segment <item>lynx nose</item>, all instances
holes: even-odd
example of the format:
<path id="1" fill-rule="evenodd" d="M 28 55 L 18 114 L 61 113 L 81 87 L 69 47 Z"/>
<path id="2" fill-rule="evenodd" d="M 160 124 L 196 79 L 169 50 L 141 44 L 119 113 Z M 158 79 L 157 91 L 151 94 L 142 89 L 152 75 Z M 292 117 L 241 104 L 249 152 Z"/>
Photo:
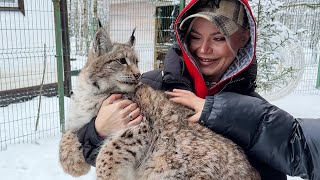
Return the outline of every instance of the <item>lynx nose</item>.
<path id="1" fill-rule="evenodd" d="M 140 73 L 136 73 L 135 75 L 134 73 L 134 77 L 137 79 L 135 80 L 139 80 L 141 76 L 141 74 Z"/>

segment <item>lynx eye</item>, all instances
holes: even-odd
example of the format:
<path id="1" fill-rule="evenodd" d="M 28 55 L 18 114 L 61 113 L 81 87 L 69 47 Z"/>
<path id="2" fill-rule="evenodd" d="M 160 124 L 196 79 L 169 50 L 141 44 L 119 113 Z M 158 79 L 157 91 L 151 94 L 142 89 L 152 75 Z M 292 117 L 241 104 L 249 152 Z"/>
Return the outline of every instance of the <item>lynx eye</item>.
<path id="1" fill-rule="evenodd" d="M 127 62 L 125 58 L 122 58 L 117 60 L 119 62 L 117 63 L 123 64 L 127 64 Z"/>

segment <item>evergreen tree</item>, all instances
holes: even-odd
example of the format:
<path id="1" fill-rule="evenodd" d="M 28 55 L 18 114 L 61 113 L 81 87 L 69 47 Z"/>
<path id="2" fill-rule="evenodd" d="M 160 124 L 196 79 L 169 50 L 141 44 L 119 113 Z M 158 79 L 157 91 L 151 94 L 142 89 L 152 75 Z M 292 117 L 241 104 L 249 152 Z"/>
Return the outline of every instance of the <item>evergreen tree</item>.
<path id="1" fill-rule="evenodd" d="M 290 66 L 283 66 L 286 62 L 284 61 L 291 61 L 285 54 L 284 52 L 287 51 L 290 46 L 298 43 L 296 33 L 292 32 L 288 27 L 276 20 L 277 16 L 282 15 L 281 7 L 283 3 L 277 0 L 251 0 L 249 2 L 253 10 L 253 11 L 257 25 L 257 45 L 256 54 L 258 63 L 258 67 L 257 88 L 259 92 L 263 92 L 267 94 L 277 88 L 284 88 L 289 85 L 290 81 L 294 78 L 296 78 L 296 72 L 300 70 Z"/>

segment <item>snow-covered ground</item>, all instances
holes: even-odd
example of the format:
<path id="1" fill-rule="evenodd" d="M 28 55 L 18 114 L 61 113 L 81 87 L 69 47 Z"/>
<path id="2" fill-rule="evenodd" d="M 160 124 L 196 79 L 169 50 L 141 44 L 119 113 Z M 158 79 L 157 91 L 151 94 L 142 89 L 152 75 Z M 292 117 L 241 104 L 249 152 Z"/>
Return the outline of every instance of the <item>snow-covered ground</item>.
<path id="1" fill-rule="evenodd" d="M 41 82 L 44 59 L 48 60 L 46 70 L 48 78 L 45 79 L 45 83 L 56 82 L 56 68 L 54 42 L 55 42 L 53 29 L 52 2 L 46 3 L 46 1 L 30 0 L 25 5 L 27 16 L 23 17 L 20 12 L 0 12 L 0 35 L 1 39 L 0 48 L 1 59 L 0 64 L 0 89 L 5 90 L 35 85 Z M 57 98 L 43 98 L 41 105 L 41 113 L 38 131 L 44 131 L 45 135 L 34 143 L 9 145 L 2 151 L 0 151 L 0 180 L 44 180 L 62 180 L 73 179 L 86 180 L 95 179 L 94 167 L 88 175 L 78 178 L 74 178 L 64 173 L 61 168 L 58 162 L 58 145 L 60 138 L 60 134 L 56 134 L 56 128 L 46 134 L 47 127 L 58 127 L 59 123 L 57 119 L 58 103 Z M 137 39 L 136 50 L 138 51 L 142 66 L 140 66 L 142 72 L 152 69 L 153 65 L 154 51 L 153 53 L 154 34 L 149 34 L 154 32 L 154 18 L 153 16 L 155 8 L 146 3 L 140 4 L 135 2 L 134 7 L 120 7 L 111 9 L 111 14 L 117 17 L 126 9 L 126 13 L 132 16 L 120 19 L 116 18 L 111 22 L 111 35 L 113 40 L 121 42 L 126 41 L 129 37 L 133 28 L 137 27 L 136 35 Z M 18 136 L 17 142 L 23 143 L 29 140 L 26 135 L 34 134 L 35 121 L 32 120 L 37 116 L 37 112 L 39 97 L 24 103 L 9 105 L 8 107 L 0 108 L 0 138 L 5 140 L 10 139 L 12 134 Z M 320 117 L 320 95 L 306 96 L 294 94 L 273 102 L 273 103 L 289 112 L 296 117 L 304 117 L 315 118 Z M 85 57 L 76 57 L 77 61 L 72 63 L 72 70 L 81 69 L 85 61 Z M 316 73 L 312 73 L 313 81 L 307 81 L 300 87 L 313 87 Z M 41 7 L 41 15 L 35 11 L 38 6 Z M 35 54 L 35 49 L 42 53 Z M 6 118 L 11 117 L 9 124 Z M 19 49 L 27 49 L 20 53 Z M 146 19 L 144 14 L 150 14 Z M 131 22 L 126 25 L 123 21 Z M 290 177 L 290 180 L 299 179 Z M 131 6 L 129 3 L 124 6 Z M 31 58 L 33 61 L 26 61 Z M 36 133 L 34 136 L 39 137 Z M 147 11 L 140 11 L 144 9 Z M 18 36 L 20 40 L 16 39 Z"/>
<path id="2" fill-rule="evenodd" d="M 94 168 L 85 176 L 78 178 L 74 178 L 64 173 L 61 168 L 58 162 L 58 144 L 60 139 L 60 135 L 57 136 L 43 139 L 31 144 L 26 144 L 8 145 L 7 149 L 3 151 L 0 151 L 0 169 L 1 179 L 6 180 L 44 180 L 42 179 L 51 180 L 57 180 L 55 179 L 64 180 L 77 179 L 81 180 L 95 179 L 95 175 Z M 290 95 L 272 103 L 285 110 L 297 117 L 320 118 L 320 96 L 318 95 L 313 96 L 295 95 Z M 300 180 L 300 178 L 290 177 L 289 180 Z M 44 100 L 50 100 L 49 98 Z"/>

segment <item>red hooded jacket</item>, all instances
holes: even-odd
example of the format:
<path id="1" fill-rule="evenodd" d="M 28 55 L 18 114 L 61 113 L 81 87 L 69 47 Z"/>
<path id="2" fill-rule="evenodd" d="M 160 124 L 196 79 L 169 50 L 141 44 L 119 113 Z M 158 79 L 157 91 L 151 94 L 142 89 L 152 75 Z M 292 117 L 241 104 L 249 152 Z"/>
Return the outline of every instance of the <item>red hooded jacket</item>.
<path id="1" fill-rule="evenodd" d="M 177 18 L 174 28 L 176 35 L 178 43 L 181 48 L 184 60 L 187 68 L 193 80 L 194 90 L 195 93 L 198 97 L 205 98 L 206 96 L 215 94 L 223 89 L 225 85 L 229 83 L 233 79 L 247 69 L 255 61 L 256 47 L 256 24 L 250 7 L 247 0 L 243 0 L 241 1 L 245 7 L 246 11 L 249 21 L 251 36 L 250 41 L 246 47 L 245 46 L 247 54 L 241 56 L 238 61 L 242 61 L 240 62 L 232 64 L 226 72 L 222 79 L 214 86 L 208 90 L 203 77 L 196 65 L 192 57 L 188 51 L 186 47 L 182 33 L 179 29 L 180 24 L 183 19 L 188 16 L 194 7 L 198 0 L 192 0 L 182 11 Z"/>

